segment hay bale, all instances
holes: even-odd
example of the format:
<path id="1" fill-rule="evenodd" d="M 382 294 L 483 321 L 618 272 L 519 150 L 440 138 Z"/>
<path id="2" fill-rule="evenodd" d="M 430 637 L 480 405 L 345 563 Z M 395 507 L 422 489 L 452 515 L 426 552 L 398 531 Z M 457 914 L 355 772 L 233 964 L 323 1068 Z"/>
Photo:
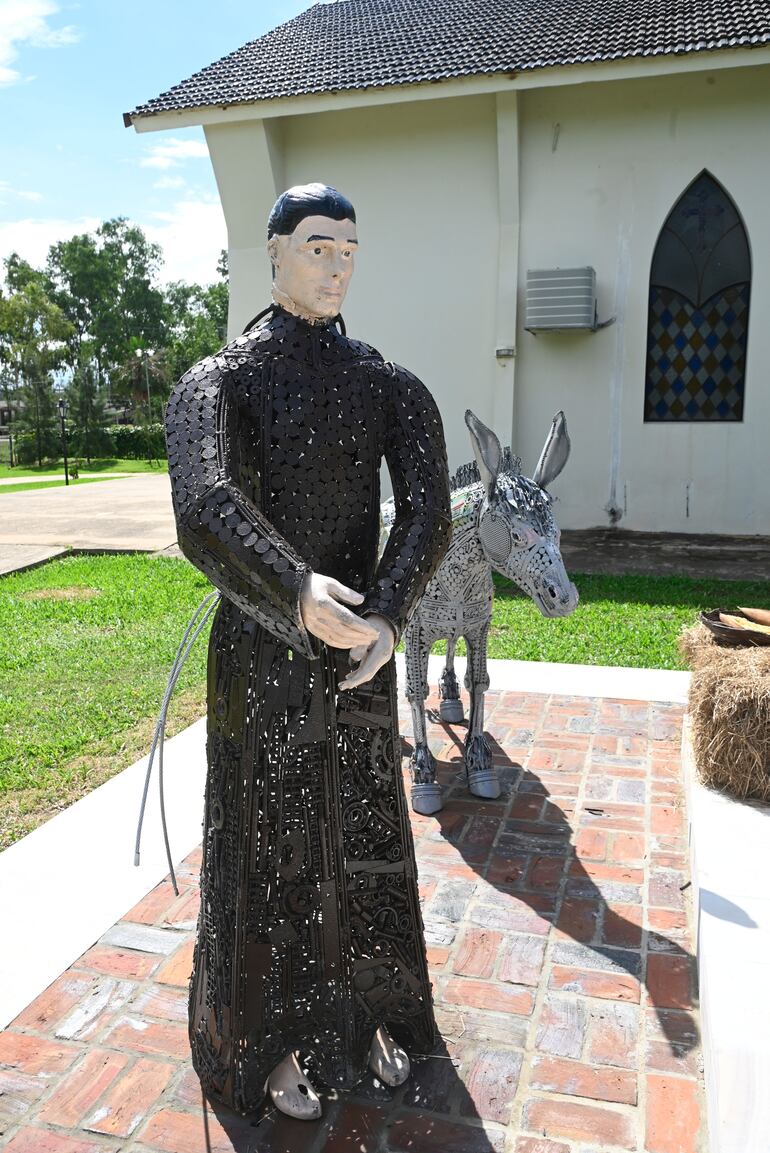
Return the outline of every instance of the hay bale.
<path id="1" fill-rule="evenodd" d="M 770 800 L 770 647 L 729 647 L 719 644 L 704 626 L 699 623 L 680 635 L 680 650 L 692 669 L 689 700 L 693 745 L 699 777 L 704 785 L 722 790 L 739 799 Z"/>

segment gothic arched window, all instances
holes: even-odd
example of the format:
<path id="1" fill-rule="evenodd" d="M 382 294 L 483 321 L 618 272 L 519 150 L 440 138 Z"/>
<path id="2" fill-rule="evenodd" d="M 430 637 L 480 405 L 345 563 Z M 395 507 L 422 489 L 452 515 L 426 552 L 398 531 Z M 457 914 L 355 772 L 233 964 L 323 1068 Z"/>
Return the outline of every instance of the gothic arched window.
<path id="1" fill-rule="evenodd" d="M 741 421 L 743 414 L 751 270 L 751 260 L 747 234 L 737 209 L 723 187 L 705 170 L 690 185 L 669 214 L 658 239 L 651 266 L 644 421 Z"/>

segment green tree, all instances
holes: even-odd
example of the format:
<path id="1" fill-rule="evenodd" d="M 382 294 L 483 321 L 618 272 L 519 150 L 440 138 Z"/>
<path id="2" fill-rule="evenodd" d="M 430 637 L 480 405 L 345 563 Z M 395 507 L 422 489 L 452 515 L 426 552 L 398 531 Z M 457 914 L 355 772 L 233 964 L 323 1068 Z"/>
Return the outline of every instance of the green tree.
<path id="1" fill-rule="evenodd" d="M 3 379 L 9 406 L 16 409 L 15 430 L 27 438 L 30 451 L 40 465 L 45 457 L 58 454 L 55 402 L 53 391 L 53 372 L 67 362 L 67 343 L 71 337 L 71 325 L 61 310 L 48 296 L 44 277 L 31 268 L 14 255 L 6 261 L 7 280 L 11 291 L 0 298 L 0 359 L 4 364 Z"/>
<path id="2" fill-rule="evenodd" d="M 110 281 L 108 263 L 102 256 L 95 237 L 89 234 L 82 234 L 50 246 L 47 261 L 47 271 L 52 287 L 52 296 L 72 324 L 71 344 L 73 369 L 94 361 L 98 386 L 104 384 L 105 348 L 98 338 L 100 313 L 110 307 Z"/>
<path id="3" fill-rule="evenodd" d="M 117 387 L 125 382 L 124 367 L 136 347 L 162 347 L 166 344 L 164 295 L 154 283 L 163 258 L 160 245 L 150 243 L 140 228 L 130 224 L 124 217 L 102 223 L 97 231 L 102 258 L 107 262 L 110 278 L 111 297 L 108 307 L 101 312 L 95 334 L 104 348 Z"/>
<path id="4" fill-rule="evenodd" d="M 158 421 L 173 382 L 195 362 L 221 348 L 227 339 L 228 287 L 228 252 L 222 251 L 217 266 L 218 280 L 206 286 L 179 282 L 162 291 L 157 282 L 163 253 L 138 227 L 121 217 L 103 222 L 93 233 L 79 235 L 50 246 L 45 270 L 38 270 L 14 253 L 6 262 L 6 295 L 0 291 L 0 388 L 7 402 L 23 413 L 18 422 L 25 432 L 28 449 L 39 459 L 53 452 L 57 435 L 51 373 L 61 368 L 66 381 L 74 451 L 89 458 L 111 448 L 109 433 L 102 435 L 105 399 L 122 404 L 140 426 Z"/>
<path id="5" fill-rule="evenodd" d="M 35 460 L 40 467 L 45 460 L 57 459 L 61 454 L 61 440 L 57 424 L 56 398 L 50 377 L 44 376 L 27 380 L 20 390 L 20 407 L 15 424 L 17 436 L 17 458 L 21 464 L 30 464 Z"/>
<path id="6" fill-rule="evenodd" d="M 14 464 L 13 441 L 13 417 L 18 405 L 20 383 L 18 365 L 14 357 L 14 352 L 9 329 L 10 320 L 8 298 L 0 288 L 0 391 L 9 415 L 10 464 Z"/>
<path id="7" fill-rule="evenodd" d="M 7 287 L 10 293 L 22 292 L 30 283 L 37 283 L 49 296 L 51 287 L 49 279 L 43 271 L 36 269 L 15 252 L 5 259 L 5 279 Z"/>
<path id="8" fill-rule="evenodd" d="M 125 368 L 125 378 L 130 381 L 130 402 L 132 406 L 135 422 L 139 424 L 150 423 L 162 420 L 164 404 L 169 395 L 173 381 L 170 366 L 170 351 L 169 347 L 149 348 L 136 342 L 131 347 Z"/>
<path id="9" fill-rule="evenodd" d="M 9 413 L 10 464 L 14 464 L 14 435 L 16 431 L 14 418 L 20 408 L 25 382 L 22 373 L 24 356 L 20 354 L 19 340 L 24 343 L 25 321 L 29 320 L 23 299 L 10 299 L 26 292 L 30 285 L 36 285 L 46 294 L 49 286 L 45 274 L 34 267 L 15 252 L 4 261 L 7 295 L 0 290 L 0 390 Z"/>
<path id="10" fill-rule="evenodd" d="M 100 393 L 95 370 L 91 365 L 86 365 L 75 370 L 66 391 L 68 410 L 68 414 L 72 427 L 70 442 L 73 455 L 84 456 L 90 466 L 92 458 L 109 454 L 113 448 L 110 437 L 105 428 L 104 401 Z"/>
<path id="11" fill-rule="evenodd" d="M 164 347 L 166 342 L 164 295 L 155 283 L 163 255 L 160 246 L 149 242 L 141 229 L 123 218 L 105 221 L 93 234 L 83 234 L 53 246 L 49 253 L 47 268 L 57 302 L 72 324 L 72 365 L 82 368 L 87 361 L 93 361 L 99 388 L 108 383 L 113 399 L 130 400 L 136 377 L 130 357 L 137 347 Z"/>
<path id="12" fill-rule="evenodd" d="M 166 291 L 167 324 L 170 335 L 167 352 L 170 379 L 176 380 L 192 365 L 202 358 L 219 350 L 227 340 L 229 293 L 227 252 L 223 249 L 217 267 L 220 280 L 205 287 L 178 281 L 169 285 Z"/>

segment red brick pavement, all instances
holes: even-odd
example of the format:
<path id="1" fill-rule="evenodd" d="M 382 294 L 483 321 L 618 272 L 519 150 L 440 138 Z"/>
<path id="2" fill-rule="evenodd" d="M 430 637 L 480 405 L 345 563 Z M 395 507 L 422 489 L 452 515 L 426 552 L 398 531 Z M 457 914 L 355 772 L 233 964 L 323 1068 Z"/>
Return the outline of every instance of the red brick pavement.
<path id="1" fill-rule="evenodd" d="M 417 1063 L 408 1085 L 392 1093 L 369 1079 L 353 1094 L 326 1099 L 324 1122 L 304 1125 L 268 1111 L 264 1118 L 240 1119 L 220 1107 L 202 1107 L 199 1084 L 189 1064 L 186 1034 L 186 993 L 196 912 L 199 853 L 193 853 L 179 870 L 180 897 L 164 881 L 0 1033 L 0 1145 L 15 1153 L 425 1153 L 698 1153 L 705 1145 L 679 745 L 682 715 L 679 707 L 624 701 L 492 692 L 487 697 L 487 726 L 506 791 L 498 803 L 472 799 L 457 776 L 464 728 L 431 725 L 431 747 L 439 754 L 448 803 L 438 818 L 413 817 L 437 1017 L 445 1043 L 436 1057 Z M 405 707 L 401 731 L 411 731 Z"/>

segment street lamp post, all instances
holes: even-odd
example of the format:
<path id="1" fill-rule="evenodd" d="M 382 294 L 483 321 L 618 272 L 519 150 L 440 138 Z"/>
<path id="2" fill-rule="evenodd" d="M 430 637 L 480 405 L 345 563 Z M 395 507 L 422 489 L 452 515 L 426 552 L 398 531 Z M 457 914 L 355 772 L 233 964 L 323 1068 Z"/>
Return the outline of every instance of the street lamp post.
<path id="1" fill-rule="evenodd" d="M 68 456 L 67 458 L 67 438 L 65 421 L 66 405 L 64 398 L 59 398 L 58 402 L 58 406 L 61 425 L 61 433 L 64 459 L 65 485 L 69 486 Z"/>

